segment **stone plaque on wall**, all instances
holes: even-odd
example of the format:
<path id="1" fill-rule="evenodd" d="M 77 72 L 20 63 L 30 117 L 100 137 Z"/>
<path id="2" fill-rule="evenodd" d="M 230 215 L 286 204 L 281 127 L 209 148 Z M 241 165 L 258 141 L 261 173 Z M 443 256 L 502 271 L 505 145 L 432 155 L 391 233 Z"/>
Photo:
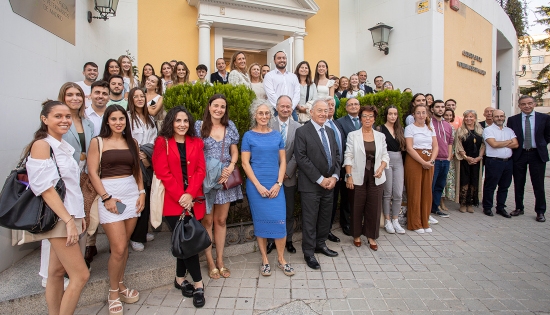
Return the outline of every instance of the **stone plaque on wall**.
<path id="1" fill-rule="evenodd" d="M 72 44 L 75 45 L 75 0 L 9 0 L 13 12 Z"/>

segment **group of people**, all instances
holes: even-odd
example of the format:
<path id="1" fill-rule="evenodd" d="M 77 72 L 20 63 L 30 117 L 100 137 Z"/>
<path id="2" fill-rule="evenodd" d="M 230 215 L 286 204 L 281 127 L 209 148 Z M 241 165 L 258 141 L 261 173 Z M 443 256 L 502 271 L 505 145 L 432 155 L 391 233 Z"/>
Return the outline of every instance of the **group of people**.
<path id="1" fill-rule="evenodd" d="M 140 293 L 123 285 L 129 247 L 139 252 L 155 235 L 148 233 L 152 172 L 165 186 L 163 213 L 165 222 L 173 230 L 183 211 L 190 211 L 205 227 L 216 246 L 216 261 L 210 247 L 205 251 L 209 278 L 230 278 L 231 272 L 223 262 L 227 217 L 230 203 L 243 198 L 242 186 L 226 186 L 240 158 L 246 177 L 245 187 L 261 257 L 260 272 L 264 277 L 273 274 L 268 255 L 275 248 L 277 252 L 277 267 L 288 277 L 296 272 L 284 256 L 284 250 L 296 254 L 293 242 L 295 196 L 299 191 L 302 211 L 302 250 L 306 264 L 313 269 L 321 269 L 314 253 L 335 257 L 339 253 L 327 247 L 327 241 L 342 241 L 330 231 L 339 208 L 341 229 L 357 247 L 362 246 L 361 236 L 366 236 L 370 249 L 377 251 L 382 212 L 387 233 L 406 233 L 398 220 L 406 199 L 407 230 L 429 234 L 436 220 L 430 215 L 448 216 L 443 198 L 459 200 L 461 212 L 471 212 L 478 205 L 484 161 L 483 208 L 485 214 L 492 215 L 494 189 L 498 187 L 496 211 L 503 216 L 524 214 L 523 191 L 528 164 L 535 192 L 537 221 L 545 221 L 544 174 L 548 153 L 545 147 L 550 140 L 550 117 L 533 111 L 534 99 L 524 95 L 518 100 L 522 113 L 510 118 L 506 128 L 504 111 L 486 109 L 484 125 L 478 124 L 476 112 L 468 109 L 462 117 L 455 116 L 456 101 L 451 99 L 444 102 L 420 93 L 414 94 L 408 113 L 400 113 L 397 107 L 389 106 L 380 114 L 377 106 L 361 106 L 356 97 L 394 87 L 381 77 L 375 78 L 376 89 L 366 86 L 366 72 L 337 80 L 329 76 L 327 62 L 319 61 L 312 81 L 308 62 L 301 62 L 296 69 L 296 74 L 286 71 L 286 53 L 279 51 L 274 56 L 275 70 L 254 63 L 246 70 L 246 57 L 241 51 L 232 55 L 231 72 L 226 73 L 223 58 L 216 61 L 218 71 L 211 75 L 211 82 L 243 84 L 256 91 L 257 98 L 250 106 L 250 130 L 239 140 L 239 132 L 229 117 L 230 104 L 222 93 L 211 96 L 199 121 L 182 105 L 165 112 L 161 101 L 164 91 L 174 85 L 188 82 L 189 70 L 183 61 L 163 62 L 160 78 L 149 63 L 144 66 L 141 81 L 131 74 L 132 64 L 127 55 L 106 62 L 104 80 L 98 80 L 98 67 L 91 61 L 84 65 L 84 81 L 63 84 L 57 101 L 45 101 L 40 115 L 41 125 L 25 152 L 30 186 L 34 193 L 43 197 L 60 219 L 54 230 L 43 237 L 41 274 L 45 280 L 47 305 L 51 314 L 72 314 L 89 275 L 89 266 L 97 252 L 95 234 L 78 237 L 87 231 L 80 177 L 86 174 L 98 197 L 99 222 L 105 231 L 110 245 L 108 306 L 110 314 L 123 314 L 123 303 L 136 303 Z M 174 285 L 199 308 L 206 304 L 198 254 L 186 259 L 177 258 Z M 503 205 L 513 175 L 515 181 L 516 209 L 508 215 Z M 66 183 L 67 195 L 62 201 L 53 187 L 60 177 Z M 335 119 L 335 112 L 339 98 L 346 98 L 346 116 Z M 205 66 L 199 65 L 196 70 L 201 83 L 207 84 Z M 383 115 L 384 124 L 374 125 L 378 114 Z M 408 114 L 404 128 L 400 118 Z"/>

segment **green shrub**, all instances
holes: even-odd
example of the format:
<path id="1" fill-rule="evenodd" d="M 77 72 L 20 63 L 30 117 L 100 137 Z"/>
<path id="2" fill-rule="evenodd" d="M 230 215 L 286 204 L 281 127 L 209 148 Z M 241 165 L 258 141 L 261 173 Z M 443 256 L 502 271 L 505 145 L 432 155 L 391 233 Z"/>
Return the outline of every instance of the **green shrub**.
<path id="1" fill-rule="evenodd" d="M 186 107 L 193 115 L 196 120 L 202 120 L 204 111 L 208 104 L 208 99 L 215 94 L 224 94 L 227 99 L 230 120 L 234 122 L 239 132 L 241 139 L 245 132 L 249 130 L 250 123 L 249 106 L 256 97 L 254 92 L 250 89 L 243 85 L 221 84 L 217 83 L 212 86 L 199 84 L 194 85 L 190 84 L 180 85 L 174 86 L 166 90 L 164 97 L 164 107 L 168 112 L 171 108 L 182 105 Z"/>
<path id="2" fill-rule="evenodd" d="M 372 105 L 378 109 L 378 116 L 375 123 L 377 125 L 383 124 L 383 114 L 386 107 L 393 105 L 397 107 L 398 109 L 400 119 L 404 120 L 408 114 L 409 104 L 412 99 L 412 94 L 408 92 L 403 93 L 399 90 L 385 90 L 380 92 L 366 95 L 358 98 L 361 106 Z M 343 98 L 340 100 L 341 104 L 338 109 L 338 117 L 342 117 L 346 115 L 345 105 L 348 98 Z"/>

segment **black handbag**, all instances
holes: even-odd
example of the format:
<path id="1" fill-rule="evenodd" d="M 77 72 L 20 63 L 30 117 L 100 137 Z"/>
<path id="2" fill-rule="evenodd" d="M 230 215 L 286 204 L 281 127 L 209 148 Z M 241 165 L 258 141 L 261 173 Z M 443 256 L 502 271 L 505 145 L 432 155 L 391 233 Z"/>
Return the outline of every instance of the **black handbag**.
<path id="1" fill-rule="evenodd" d="M 52 230 L 58 222 L 59 218 L 57 214 L 51 209 L 41 196 L 36 196 L 29 187 L 26 166 L 22 164 L 27 159 L 23 159 L 11 173 L 7 178 L 0 194 L 0 226 L 11 229 L 18 230 L 24 230 L 36 234 Z M 60 177 L 55 187 L 56 192 L 58 193 L 63 202 L 67 191 L 61 176 L 60 172 L 56 162 L 57 171 Z M 56 160 L 52 150 L 50 147 L 50 154 Z"/>
<path id="2" fill-rule="evenodd" d="M 182 259 L 186 259 L 199 253 L 209 247 L 212 242 L 206 230 L 196 218 L 191 211 L 184 211 L 176 224 L 172 234 L 172 246 L 171 250 L 174 257 Z"/>

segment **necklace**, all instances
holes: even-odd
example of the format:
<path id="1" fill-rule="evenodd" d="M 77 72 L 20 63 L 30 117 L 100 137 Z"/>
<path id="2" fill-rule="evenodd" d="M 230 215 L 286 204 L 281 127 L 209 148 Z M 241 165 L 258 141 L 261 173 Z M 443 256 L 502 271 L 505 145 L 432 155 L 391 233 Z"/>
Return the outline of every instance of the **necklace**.
<path id="1" fill-rule="evenodd" d="M 475 136 L 476 135 L 474 130 L 474 132 L 473 135 L 470 129 L 466 129 L 468 130 L 468 134 L 473 137 L 473 143 L 476 144 L 477 140 Z"/>

